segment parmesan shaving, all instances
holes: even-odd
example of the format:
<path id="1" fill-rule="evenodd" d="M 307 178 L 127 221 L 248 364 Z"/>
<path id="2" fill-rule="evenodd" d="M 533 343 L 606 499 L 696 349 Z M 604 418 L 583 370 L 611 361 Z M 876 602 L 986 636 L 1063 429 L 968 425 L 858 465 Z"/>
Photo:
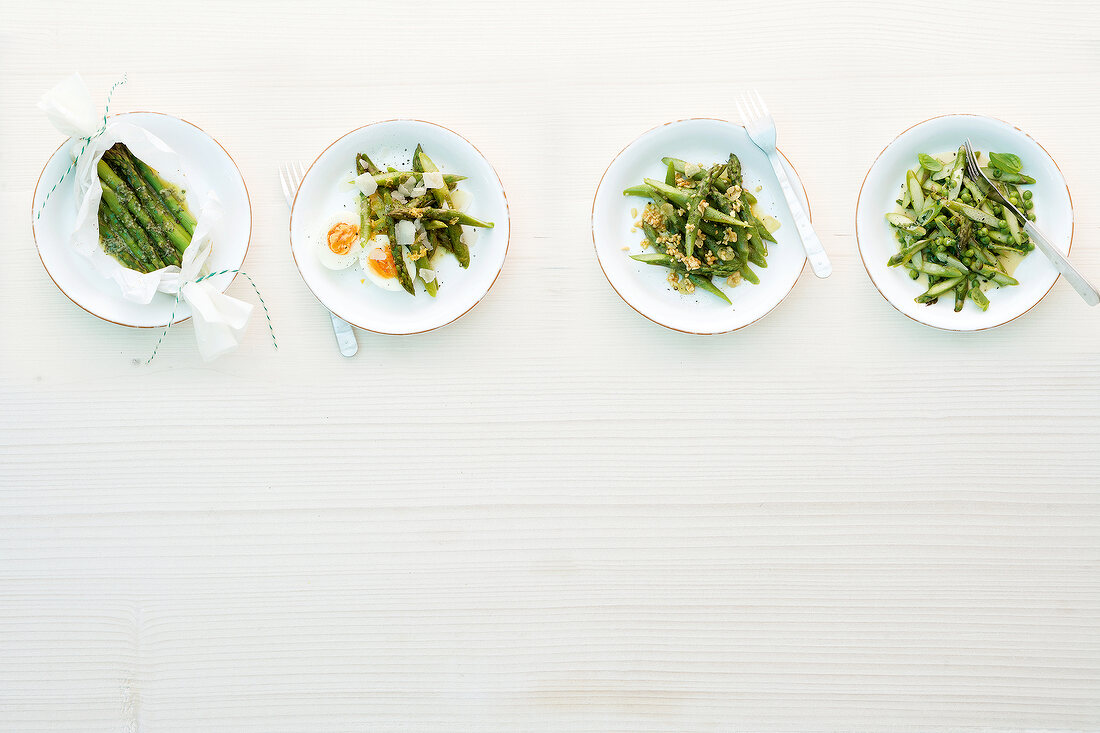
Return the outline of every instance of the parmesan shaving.
<path id="1" fill-rule="evenodd" d="M 416 228 L 412 221 L 402 220 L 397 222 L 395 226 L 396 236 L 396 240 L 398 244 L 404 246 L 411 245 L 415 239 Z"/>
<path id="2" fill-rule="evenodd" d="M 364 196 L 369 196 L 375 193 L 377 189 L 377 183 L 371 174 L 365 172 L 354 179 L 353 183 Z"/>

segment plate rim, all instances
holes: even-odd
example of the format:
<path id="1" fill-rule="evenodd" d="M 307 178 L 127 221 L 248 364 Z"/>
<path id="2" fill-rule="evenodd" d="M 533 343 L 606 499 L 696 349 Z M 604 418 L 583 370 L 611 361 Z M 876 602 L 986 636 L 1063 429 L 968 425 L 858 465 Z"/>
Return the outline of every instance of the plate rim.
<path id="1" fill-rule="evenodd" d="M 74 138 L 70 136 L 65 139 L 46 160 L 40 172 L 32 193 L 31 210 L 32 238 L 42 266 L 51 280 L 67 299 L 82 310 L 106 322 L 129 328 L 142 329 L 155 329 L 183 323 L 190 320 L 192 316 L 175 319 L 170 319 L 169 323 L 157 325 L 142 325 L 115 321 L 90 310 L 71 296 L 58 282 L 45 264 L 37 238 L 35 208 L 37 193 L 46 169 L 57 154 Z M 171 118 L 189 125 L 205 135 L 221 148 L 235 168 L 244 188 L 249 217 L 249 232 L 241 262 L 242 266 L 249 251 L 254 221 L 252 214 L 251 200 L 246 181 L 236 161 L 220 141 L 201 127 L 186 119 L 167 113 L 148 110 L 131 110 L 107 115 L 107 119 L 137 114 L 151 114 Z M 220 292 L 224 293 L 237 278 L 240 266 Z"/>
<path id="2" fill-rule="evenodd" d="M 483 301 L 500 277 L 509 252 L 512 230 L 511 223 L 510 208 L 505 187 L 496 168 L 485 154 L 464 136 L 448 127 L 437 123 L 416 118 L 401 117 L 373 121 L 352 129 L 337 138 L 322 149 L 307 169 L 301 181 L 304 182 L 321 157 L 332 147 L 345 138 L 363 129 L 382 124 L 398 122 L 412 122 L 424 124 L 439 128 L 453 134 L 470 146 L 486 163 L 495 176 L 503 197 L 508 226 L 508 232 L 500 265 L 488 286 L 469 308 L 444 323 L 418 331 L 385 331 L 368 328 L 354 322 L 330 307 L 313 289 L 303 273 L 294 252 L 293 239 L 293 222 L 299 193 L 302 187 L 300 182 L 294 196 L 288 221 L 288 240 L 291 256 L 303 282 L 317 301 L 332 314 L 340 318 L 356 328 L 375 334 L 395 336 L 412 336 L 430 332 L 452 324 L 467 314 Z"/>
<path id="3" fill-rule="evenodd" d="M 772 312 L 789 297 L 804 273 L 808 259 L 804 257 L 802 266 L 787 292 L 767 311 L 749 322 L 730 329 L 718 331 L 691 331 L 666 324 L 643 312 L 629 302 L 615 286 L 603 265 L 596 239 L 595 223 L 596 201 L 607 173 L 612 165 L 631 147 L 643 137 L 657 130 L 673 125 L 696 121 L 714 121 L 745 129 L 743 125 L 725 119 L 713 117 L 688 117 L 669 121 L 647 129 L 638 135 L 626 145 L 611 159 L 600 178 L 593 195 L 590 219 L 590 227 L 594 251 L 602 273 L 609 284 L 622 301 L 637 313 L 653 323 L 676 332 L 700 336 L 716 336 L 735 332 L 757 323 Z M 777 147 L 776 151 L 793 170 L 806 200 L 808 218 L 812 221 L 812 216 L 810 199 L 801 176 L 789 158 Z"/>
<path id="4" fill-rule="evenodd" d="M 912 124 L 893 137 L 876 156 L 867 170 L 858 192 L 853 222 L 857 251 L 868 278 L 879 294 L 898 313 L 921 325 L 938 330 L 955 333 L 974 333 L 1002 327 L 1022 317 L 1039 305 L 1054 288 L 1061 276 L 1056 270 L 1056 275 L 1049 288 L 1029 308 L 1009 319 L 992 325 L 975 328 L 950 328 L 929 323 L 904 312 L 884 294 L 872 275 L 864 254 L 859 235 L 859 214 L 863 191 L 870 174 L 888 148 L 916 127 L 947 117 L 969 117 L 990 120 L 1008 126 L 1022 134 L 1038 146 L 1048 157 L 1057 169 L 1065 187 L 1070 207 L 1070 238 L 1066 252 L 1067 258 L 1072 250 L 1075 222 L 1072 195 L 1065 175 L 1056 160 L 1040 142 L 1018 126 L 1010 122 L 993 116 L 974 113 L 943 113 Z"/>

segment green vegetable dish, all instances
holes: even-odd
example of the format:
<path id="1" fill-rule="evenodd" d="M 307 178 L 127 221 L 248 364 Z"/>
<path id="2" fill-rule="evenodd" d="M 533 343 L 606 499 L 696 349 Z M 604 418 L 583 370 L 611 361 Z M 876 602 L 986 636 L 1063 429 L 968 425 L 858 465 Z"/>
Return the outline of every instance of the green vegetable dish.
<path id="1" fill-rule="evenodd" d="M 751 267 L 767 268 L 768 242 L 776 242 L 772 233 L 779 225 L 773 217 L 762 217 L 773 225 L 768 228 L 753 209 L 758 199 L 743 187 L 741 163 L 732 153 L 726 161 L 705 167 L 668 157 L 661 159 L 667 170 L 664 181 L 646 178 L 643 183 L 626 189 L 624 195 L 649 199 L 636 226 L 646 235 L 641 244 L 644 253 L 631 255 L 634 260 L 669 269 L 668 281 L 677 292 L 692 294 L 698 287 L 729 303 L 729 297 L 716 285 L 715 278 L 725 279 L 727 286 L 734 287 L 744 280 L 757 285 L 761 280 Z"/>
<path id="2" fill-rule="evenodd" d="M 358 215 L 350 220 L 337 219 L 328 228 L 318 253 L 321 262 L 330 269 L 341 270 L 357 265 L 363 268 L 361 282 L 372 284 L 386 290 L 403 291 L 416 296 L 415 284 L 419 280 L 428 294 L 434 298 L 439 291 L 438 263 L 445 253 L 453 255 L 464 270 L 470 263 L 470 246 L 476 228 L 493 228 L 495 223 L 482 221 L 464 212 L 473 197 L 457 186 L 466 176 L 443 174 L 419 144 L 412 154 L 412 171 L 400 171 L 390 167 L 384 171 L 373 162 L 367 153 L 357 154 L 355 161 L 357 175 L 353 182 L 359 193 Z"/>
<path id="3" fill-rule="evenodd" d="M 96 165 L 102 189 L 102 196 L 98 211 L 100 243 L 104 250 L 126 268 L 144 273 L 152 272 L 170 265 L 180 265 L 182 254 L 190 244 L 196 222 L 187 207 L 183 192 L 162 179 L 158 172 L 134 156 L 124 144 L 117 143 L 105 152 Z"/>
<path id="4" fill-rule="evenodd" d="M 918 157 L 919 166 L 907 172 L 896 212 L 885 214 L 899 244 L 899 251 L 888 260 L 889 266 L 906 268 L 913 280 L 926 278 L 926 290 L 914 299 L 919 303 L 934 304 L 942 297 L 954 297 L 954 311 L 960 312 L 969 299 L 984 311 L 989 307 L 988 288 L 1018 285 L 1012 274 L 1018 264 L 1033 248 L 1022 222 L 1009 210 L 995 201 L 986 181 L 972 179 L 966 170 L 965 147 L 961 146 L 956 153 L 936 157 L 922 153 Z M 1002 194 L 1033 222 L 1035 217 L 1032 191 L 1020 187 L 1035 183 L 1035 179 L 1023 174 L 1020 157 L 1007 153 L 990 153 L 982 169 Z M 981 164 L 981 152 L 975 154 Z"/>

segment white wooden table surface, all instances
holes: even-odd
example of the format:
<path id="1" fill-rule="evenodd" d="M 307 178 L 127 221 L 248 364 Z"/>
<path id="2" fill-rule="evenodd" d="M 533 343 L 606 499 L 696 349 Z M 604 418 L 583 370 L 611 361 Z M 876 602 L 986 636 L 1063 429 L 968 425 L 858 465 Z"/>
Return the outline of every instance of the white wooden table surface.
<path id="1" fill-rule="evenodd" d="M 869 163 L 898 131 L 937 113 L 971 111 L 1008 119 L 1035 136 L 1061 165 L 1076 204 L 1075 262 L 1100 280 L 1100 10 L 1093 2 L 639 2 L 267 3 L 5 2 L 0 30 L 0 211 L 3 223 L 0 330 L 0 730 L 106 732 L 1100 730 L 1100 316 L 1060 282 L 1038 308 L 1006 328 L 970 336 L 937 332 L 900 317 L 873 289 L 855 252 L 854 200 Z M 157 334 L 109 325 L 79 310 L 54 287 L 35 255 L 28 213 L 36 176 L 61 139 L 34 106 L 42 91 L 79 69 L 98 96 L 125 71 L 113 109 L 168 111 L 206 128 L 234 155 L 249 185 L 255 223 L 246 268 L 263 288 L 281 341 L 275 353 L 257 318 L 240 351 L 207 366 L 196 355 L 189 324 L 172 331 L 154 364 L 141 368 Z M 734 117 L 733 96 L 747 86 L 762 89 L 780 123 L 780 145 L 800 171 L 836 272 L 827 282 L 805 273 L 791 297 L 760 323 L 732 335 L 701 339 L 667 331 L 641 318 L 617 298 L 597 267 L 588 228 L 592 193 L 610 158 L 642 131 L 675 117 Z M 488 299 L 452 327 L 412 338 L 359 334 L 361 353 L 350 361 L 337 355 L 327 317 L 303 284 L 288 253 L 287 213 L 275 172 L 280 161 L 311 158 L 336 137 L 368 121 L 404 115 L 440 122 L 470 138 L 500 171 L 514 224 L 509 260 Z M 678 374 L 715 373 L 712 399 L 683 393 Z M 252 298 L 242 280 L 230 292 Z"/>

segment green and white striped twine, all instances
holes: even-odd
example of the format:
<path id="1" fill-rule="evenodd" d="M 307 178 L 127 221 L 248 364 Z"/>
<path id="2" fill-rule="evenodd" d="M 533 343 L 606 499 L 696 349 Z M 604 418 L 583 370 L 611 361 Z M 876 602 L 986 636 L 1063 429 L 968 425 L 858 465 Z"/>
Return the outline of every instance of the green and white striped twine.
<path id="1" fill-rule="evenodd" d="M 79 152 L 57 182 L 50 188 L 39 207 L 35 219 L 39 219 L 44 208 L 50 197 L 66 178 L 75 168 L 80 158 L 93 140 L 105 132 L 110 108 L 110 102 L 114 92 L 118 87 L 126 83 L 128 77 L 124 73 L 122 78 L 113 85 L 108 93 L 101 125 L 99 129 L 89 137 L 81 138 L 84 142 Z"/>
<path id="2" fill-rule="evenodd" d="M 278 350 L 278 345 L 269 311 L 258 288 L 252 278 L 244 271 L 236 269 L 210 273 L 196 278 L 193 282 L 197 283 L 207 279 L 226 274 L 241 274 L 248 280 L 256 294 L 263 308 L 274 348 Z M 160 335 L 150 357 L 145 362 L 146 366 L 153 361 L 164 339 L 175 320 L 176 310 L 180 301 L 182 289 L 182 284 L 177 293 L 169 321 Z"/>

